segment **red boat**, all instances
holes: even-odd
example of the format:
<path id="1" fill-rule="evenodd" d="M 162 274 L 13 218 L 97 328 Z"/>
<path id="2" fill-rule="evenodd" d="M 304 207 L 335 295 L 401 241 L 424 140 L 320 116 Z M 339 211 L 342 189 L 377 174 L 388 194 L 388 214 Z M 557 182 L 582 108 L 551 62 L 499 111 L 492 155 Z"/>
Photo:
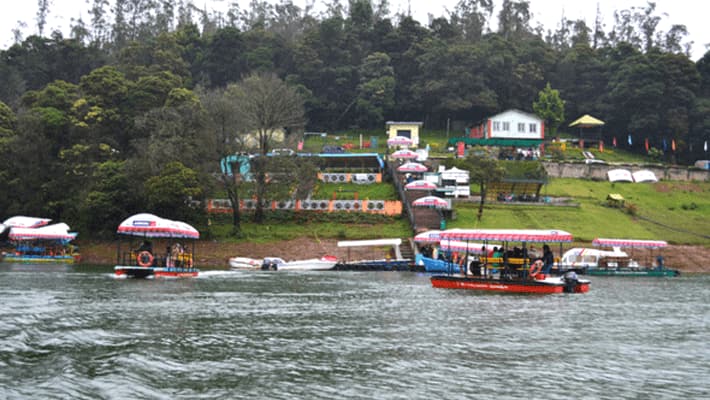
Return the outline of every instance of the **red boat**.
<path id="1" fill-rule="evenodd" d="M 130 242 L 127 249 L 122 251 L 120 240 L 119 243 L 117 264 L 114 269 L 115 276 L 133 278 L 178 278 L 195 277 L 199 275 L 199 270 L 193 265 L 194 243 L 199 237 L 199 232 L 191 226 L 183 222 L 164 219 L 151 214 L 142 213 L 132 216 L 125 220 L 119 225 L 117 233 L 130 238 L 142 238 L 142 243 L 137 248 Z M 166 249 L 162 252 L 153 249 L 153 240 L 160 243 L 157 249 Z M 183 243 L 189 240 L 192 245 L 190 250 L 183 247 Z"/>
<path id="2" fill-rule="evenodd" d="M 498 292 L 539 294 L 568 293 L 585 293 L 589 291 L 590 285 L 590 280 L 574 279 L 567 279 L 564 277 L 547 277 L 542 280 L 535 279 L 503 280 L 495 278 L 490 279 L 459 275 L 440 275 L 431 277 L 432 286 L 436 288 L 457 289 L 480 290 Z"/>
<path id="3" fill-rule="evenodd" d="M 434 288 L 477 290 L 497 292 L 535 294 L 570 293 L 587 293 L 590 288 L 590 280 L 581 279 L 572 271 L 562 276 L 552 276 L 542 271 L 543 262 L 528 254 L 527 244 L 532 243 L 560 243 L 560 254 L 562 242 L 572 242 L 572 236 L 567 232 L 556 230 L 484 229 L 452 229 L 440 232 L 439 239 L 442 246 L 448 241 L 468 242 L 473 241 L 482 242 L 486 249 L 498 243 L 501 251 L 491 258 L 488 252 L 483 252 L 483 256 L 471 258 L 467 249 L 465 254 L 455 254 L 450 262 L 459 262 L 460 274 L 438 275 L 430 277 Z M 510 249 L 509 242 L 520 243 L 523 249 L 515 247 L 515 251 Z"/>

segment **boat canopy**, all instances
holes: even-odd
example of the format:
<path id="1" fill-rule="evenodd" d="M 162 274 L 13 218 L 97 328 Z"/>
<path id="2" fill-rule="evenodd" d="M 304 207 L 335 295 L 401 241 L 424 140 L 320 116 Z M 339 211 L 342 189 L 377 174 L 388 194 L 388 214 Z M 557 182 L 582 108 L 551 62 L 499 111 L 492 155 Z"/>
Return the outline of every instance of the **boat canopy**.
<path id="1" fill-rule="evenodd" d="M 121 234 L 146 237 L 188 238 L 189 239 L 199 239 L 199 232 L 192 226 L 184 222 L 165 219 L 152 214 L 144 213 L 131 216 L 122 222 L 117 229 L 117 233 Z"/>
<path id="2" fill-rule="evenodd" d="M 9 239 L 17 241 L 24 240 L 50 240 L 69 241 L 75 239 L 78 233 L 73 232 L 69 232 L 69 226 L 64 223 L 59 223 L 35 228 L 12 228 L 9 234 Z"/>
<path id="3" fill-rule="evenodd" d="M 337 247 L 355 247 L 378 246 L 399 246 L 402 242 L 402 238 L 396 238 L 392 239 L 384 239 L 362 240 L 344 241 L 340 241 L 337 243 Z"/>
<path id="4" fill-rule="evenodd" d="M 617 239 L 597 238 L 593 240 L 593 246 L 616 247 L 625 247 L 632 248 L 636 247 L 643 248 L 661 248 L 667 246 L 667 242 L 663 241 L 655 240 L 645 240 L 623 239 Z"/>
<path id="5" fill-rule="evenodd" d="M 442 232 L 440 235 L 441 241 L 447 240 L 453 240 L 466 241 L 470 240 L 493 241 L 537 242 L 572 242 L 573 239 L 571 234 L 565 231 L 559 230 L 541 230 L 509 229 L 451 229 Z"/>
<path id="6" fill-rule="evenodd" d="M 47 218 L 42 218 L 22 216 L 16 216 L 9 218 L 3 222 L 3 225 L 8 226 L 14 228 L 36 228 L 47 225 L 52 220 Z"/>
<path id="7" fill-rule="evenodd" d="M 441 250 L 445 251 L 466 252 L 467 254 L 486 255 L 492 255 L 493 250 L 493 246 L 475 242 L 449 241 L 444 241 L 440 243 Z"/>
<path id="8" fill-rule="evenodd" d="M 440 240 L 440 236 L 441 230 L 428 230 L 430 231 L 421 232 L 413 237 L 414 242 L 425 242 L 438 243 Z"/>

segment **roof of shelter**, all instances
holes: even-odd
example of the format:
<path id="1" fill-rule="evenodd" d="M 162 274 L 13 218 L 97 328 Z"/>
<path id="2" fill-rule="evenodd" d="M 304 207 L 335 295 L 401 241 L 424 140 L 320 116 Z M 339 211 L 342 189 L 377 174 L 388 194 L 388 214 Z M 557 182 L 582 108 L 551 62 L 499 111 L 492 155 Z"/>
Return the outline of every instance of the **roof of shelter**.
<path id="1" fill-rule="evenodd" d="M 417 121 L 387 121 L 386 124 L 387 126 L 392 125 L 415 125 L 422 126 L 423 124 L 423 122 Z"/>
<path id="2" fill-rule="evenodd" d="M 380 155 L 376 153 L 345 153 L 343 154 L 312 154 L 311 156 L 319 157 L 319 164 L 324 168 L 341 168 L 345 169 L 350 168 L 356 168 L 379 169 L 384 168 L 384 162 Z"/>
<path id="3" fill-rule="evenodd" d="M 605 122 L 598 119 L 588 114 L 586 114 L 569 124 L 569 127 L 573 127 L 577 126 L 582 127 L 593 127 L 600 126 L 605 124 Z"/>

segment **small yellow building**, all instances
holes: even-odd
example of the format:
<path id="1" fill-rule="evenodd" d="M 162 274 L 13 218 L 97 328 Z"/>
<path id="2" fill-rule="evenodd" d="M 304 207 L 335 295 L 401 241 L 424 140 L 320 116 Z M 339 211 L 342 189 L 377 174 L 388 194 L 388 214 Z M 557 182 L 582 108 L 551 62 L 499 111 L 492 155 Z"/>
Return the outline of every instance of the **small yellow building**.
<path id="1" fill-rule="evenodd" d="M 412 140 L 412 147 L 418 147 L 419 141 L 419 134 L 420 130 L 423 125 L 423 122 L 408 122 L 386 121 L 387 135 L 388 139 L 392 139 L 398 136 L 408 138 Z"/>

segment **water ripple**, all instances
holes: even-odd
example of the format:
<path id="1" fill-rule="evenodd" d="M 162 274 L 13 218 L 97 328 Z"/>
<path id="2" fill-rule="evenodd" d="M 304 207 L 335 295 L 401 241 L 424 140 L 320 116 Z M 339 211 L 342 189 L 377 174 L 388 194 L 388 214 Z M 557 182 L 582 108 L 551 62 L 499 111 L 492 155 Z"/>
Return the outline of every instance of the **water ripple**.
<path id="1" fill-rule="evenodd" d="M 150 281 L 114 280 L 104 273 L 0 270 L 0 398 L 73 399 L 211 399 L 215 398 L 312 399 L 541 398 L 642 399 L 709 398 L 710 351 L 705 344 L 710 333 L 710 276 L 684 276 L 677 279 L 594 279 L 590 293 L 583 295 L 524 296 L 486 294 L 432 288 L 426 274 L 378 272 L 271 273 L 258 271 L 210 271 L 193 280 Z"/>

